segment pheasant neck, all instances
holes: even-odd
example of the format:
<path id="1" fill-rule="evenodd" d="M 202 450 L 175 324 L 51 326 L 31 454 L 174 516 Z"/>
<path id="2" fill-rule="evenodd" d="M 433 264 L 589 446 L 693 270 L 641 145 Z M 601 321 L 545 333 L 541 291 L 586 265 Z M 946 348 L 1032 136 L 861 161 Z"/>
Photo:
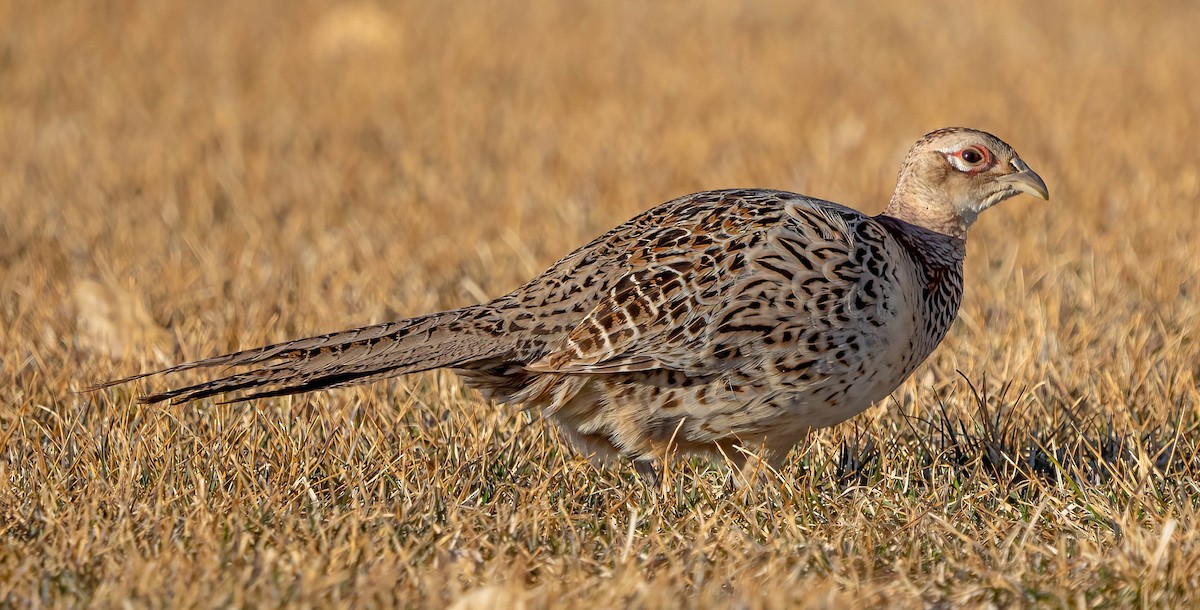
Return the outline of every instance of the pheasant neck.
<path id="1" fill-rule="evenodd" d="M 908 224 L 960 240 L 965 240 L 968 229 L 975 219 L 973 214 L 969 219 L 951 210 L 952 206 L 931 203 L 929 198 L 901 195 L 901 189 L 897 189 L 897 193 L 891 199 L 883 214 Z"/>
<path id="2" fill-rule="evenodd" d="M 964 237 L 958 237 L 901 219 L 886 212 L 874 218 L 889 230 L 897 240 L 901 242 L 925 269 L 947 269 L 960 267 L 965 258 L 966 251 L 965 240 L 965 227 L 963 232 Z"/>

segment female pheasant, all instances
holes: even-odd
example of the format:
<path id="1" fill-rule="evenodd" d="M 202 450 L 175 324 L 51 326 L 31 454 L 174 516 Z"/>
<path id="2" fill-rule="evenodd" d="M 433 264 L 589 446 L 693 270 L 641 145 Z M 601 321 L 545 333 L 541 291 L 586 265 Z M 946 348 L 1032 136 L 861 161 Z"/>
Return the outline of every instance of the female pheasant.
<path id="1" fill-rule="evenodd" d="M 581 452 L 603 461 L 622 456 L 632 458 L 640 473 L 654 475 L 653 460 L 676 451 L 722 456 L 745 470 L 747 449 L 758 450 L 774 468 L 810 430 L 839 423 L 888 395 L 930 354 L 946 334 L 960 306 L 966 233 L 981 211 L 1022 192 L 1049 199 L 1046 185 L 1007 144 L 986 132 L 949 127 L 925 135 L 908 151 L 894 193 L 883 214 L 871 217 L 841 205 L 788 192 L 751 189 L 702 192 L 657 205 L 570 254 L 521 287 L 488 303 L 222 355 L 106 383 L 101 388 L 143 377 L 209 367 L 250 366 L 249 370 L 140 397 L 140 402 L 184 402 L 222 394 L 249 392 L 229 400 L 269 397 L 351 385 L 442 367 L 451 368 L 489 399 L 538 407 Z"/>

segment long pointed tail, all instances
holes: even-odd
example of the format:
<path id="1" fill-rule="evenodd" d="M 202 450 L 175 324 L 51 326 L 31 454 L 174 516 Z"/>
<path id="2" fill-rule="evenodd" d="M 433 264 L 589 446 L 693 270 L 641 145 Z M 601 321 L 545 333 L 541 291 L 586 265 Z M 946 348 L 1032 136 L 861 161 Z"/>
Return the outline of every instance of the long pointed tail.
<path id="1" fill-rule="evenodd" d="M 248 371 L 223 375 L 209 381 L 139 396 L 139 403 L 153 403 L 168 400 L 176 404 L 213 396 L 247 391 L 224 402 L 300 393 L 320 389 L 353 385 L 400 375 L 444 367 L 460 367 L 470 362 L 504 357 L 512 352 L 513 341 L 503 334 L 484 305 L 420 316 L 405 320 L 322 335 L 222 355 L 102 383 L 86 389 L 92 391 L 151 376 L 167 375 L 193 369 L 250 366 Z"/>

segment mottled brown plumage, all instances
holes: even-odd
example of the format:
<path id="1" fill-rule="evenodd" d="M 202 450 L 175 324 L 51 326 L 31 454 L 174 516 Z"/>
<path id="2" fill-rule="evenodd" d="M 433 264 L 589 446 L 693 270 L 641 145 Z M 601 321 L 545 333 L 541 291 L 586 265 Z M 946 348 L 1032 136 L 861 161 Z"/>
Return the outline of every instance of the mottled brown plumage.
<path id="1" fill-rule="evenodd" d="M 484 304 L 219 356 L 148 374 L 169 374 L 197 368 L 249 366 L 247 371 L 142 397 L 142 402 L 181 402 L 240 392 L 234 399 L 261 398 L 350 385 L 447 366 L 490 399 L 539 407 L 583 453 L 604 460 L 623 455 L 640 462 L 638 472 L 651 472 L 649 461 L 675 450 L 723 455 L 737 465 L 746 464 L 743 449 L 762 450 L 773 467 L 811 430 L 843 421 L 888 395 L 933 351 L 953 323 L 961 298 L 966 231 L 981 211 L 1022 191 L 1047 198 L 1046 186 L 1003 141 L 979 131 L 953 127 L 929 133 L 912 147 L 904 162 L 893 197 L 883 214 L 871 218 L 844 206 L 791 193 L 756 189 L 702 192 L 664 203 L 630 220 L 569 255 L 517 290 Z"/>

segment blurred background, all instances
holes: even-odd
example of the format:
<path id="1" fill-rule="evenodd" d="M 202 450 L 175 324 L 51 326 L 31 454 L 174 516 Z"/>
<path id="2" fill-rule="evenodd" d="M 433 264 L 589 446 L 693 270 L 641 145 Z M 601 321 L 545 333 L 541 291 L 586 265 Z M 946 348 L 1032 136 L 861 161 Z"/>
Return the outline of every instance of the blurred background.
<path id="1" fill-rule="evenodd" d="M 301 1 L 249 2 L 0 2 L 0 290 L 7 341 L 71 368 L 93 354 L 166 360 L 454 306 L 503 293 L 600 232 L 661 201 L 698 190 L 743 186 L 790 189 L 878 213 L 884 206 L 904 151 L 919 135 L 941 126 L 962 125 L 989 130 L 1012 144 L 1051 187 L 1050 204 L 1017 199 L 986 215 L 972 236 L 965 318 L 979 329 L 993 317 L 1050 317 L 1036 332 L 1050 337 L 1098 319 L 1127 324 L 1151 303 L 1159 322 L 1178 329 L 1195 320 L 1196 226 L 1193 207 L 1200 188 L 1197 111 L 1200 106 L 1200 56 L 1194 30 L 1200 7 L 1190 2 L 828 3 L 458 1 L 377 3 Z M 1112 336 L 1099 353 L 1112 356 Z"/>

